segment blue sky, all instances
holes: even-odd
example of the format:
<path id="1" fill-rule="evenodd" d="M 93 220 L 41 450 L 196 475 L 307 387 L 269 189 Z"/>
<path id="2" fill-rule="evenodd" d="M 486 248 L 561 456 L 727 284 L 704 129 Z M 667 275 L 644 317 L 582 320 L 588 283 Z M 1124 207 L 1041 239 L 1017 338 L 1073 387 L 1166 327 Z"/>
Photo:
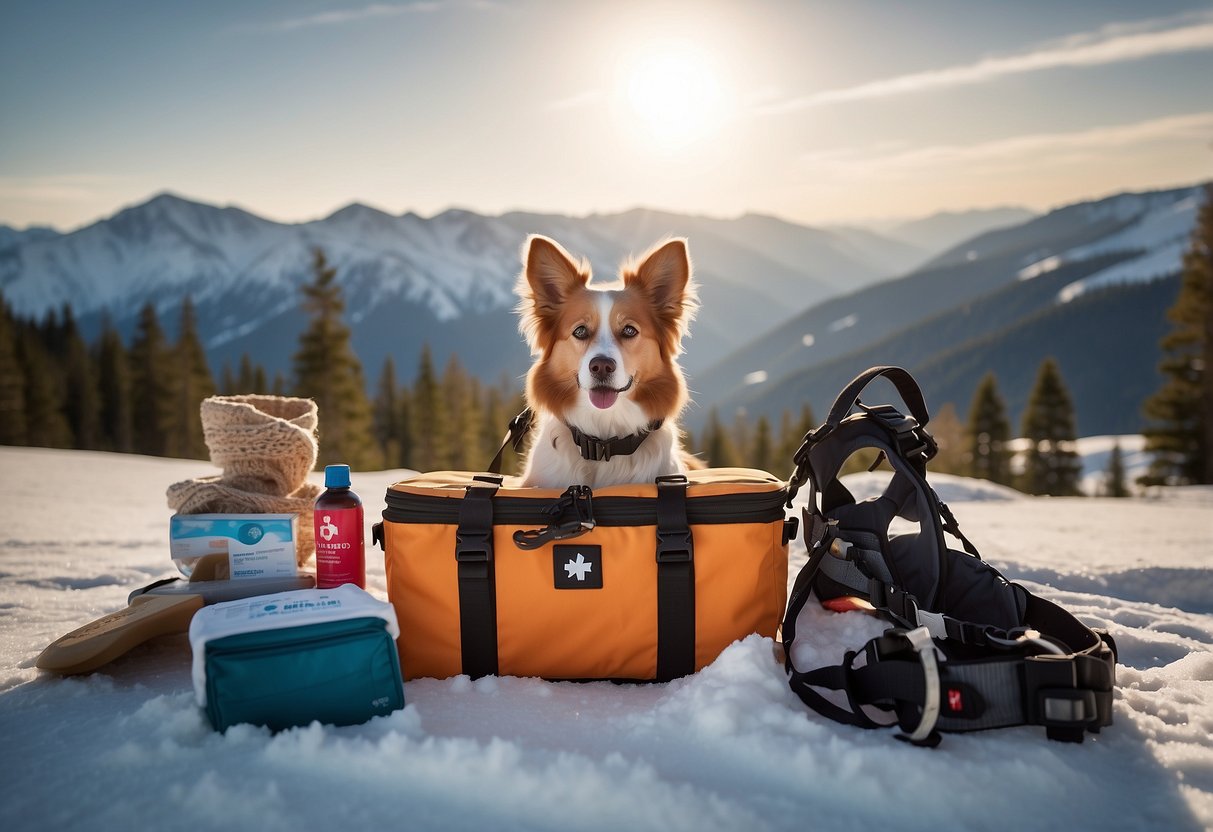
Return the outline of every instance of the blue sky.
<path id="1" fill-rule="evenodd" d="M 582 214 L 641 205 L 726 216 L 754 210 L 814 224 L 1017 203 L 1038 209 L 1125 189 L 1184 184 L 1211 177 L 1213 165 L 1213 3 L 1051 3 L 531 2 L 524 0 L 441 0 L 413 3 L 305 0 L 301 2 L 9 2 L 0 9 L 0 223 L 75 228 L 164 190 L 289 221 L 318 218 L 352 201 L 429 215 L 454 205 L 489 212 L 522 209 Z"/>

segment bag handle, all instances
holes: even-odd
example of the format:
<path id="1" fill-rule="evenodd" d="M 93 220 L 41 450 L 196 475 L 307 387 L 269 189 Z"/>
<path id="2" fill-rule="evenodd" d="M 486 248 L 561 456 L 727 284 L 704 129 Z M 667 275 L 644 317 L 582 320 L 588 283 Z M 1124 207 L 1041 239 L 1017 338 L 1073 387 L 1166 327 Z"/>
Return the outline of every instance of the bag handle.
<path id="1" fill-rule="evenodd" d="M 500 474 L 503 461 L 503 456 L 506 448 L 512 444 L 515 452 L 520 452 L 522 443 L 534 422 L 534 413 L 528 406 L 508 422 L 508 429 L 501 445 L 486 470 L 492 474 Z"/>
<path id="2" fill-rule="evenodd" d="M 912 375 L 905 369 L 895 366 L 880 366 L 870 368 L 859 375 L 841 391 L 830 410 L 825 423 L 832 429 L 837 427 L 848 414 L 859 398 L 860 393 L 873 381 L 881 377 L 887 378 L 895 387 L 898 393 L 920 426 L 925 426 L 930 419 L 922 392 Z"/>

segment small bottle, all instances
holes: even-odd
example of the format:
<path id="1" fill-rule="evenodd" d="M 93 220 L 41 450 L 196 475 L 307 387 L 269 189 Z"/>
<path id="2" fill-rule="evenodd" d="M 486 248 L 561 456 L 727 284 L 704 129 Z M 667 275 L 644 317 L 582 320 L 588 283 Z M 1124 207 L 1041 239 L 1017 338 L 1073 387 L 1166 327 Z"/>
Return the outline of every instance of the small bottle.
<path id="1" fill-rule="evenodd" d="M 322 589 L 333 588 L 350 582 L 365 589 L 364 513 L 361 499 L 350 487 L 350 469 L 347 464 L 325 466 L 325 491 L 317 498 L 314 508 L 314 520 L 316 555 L 316 586 Z"/>

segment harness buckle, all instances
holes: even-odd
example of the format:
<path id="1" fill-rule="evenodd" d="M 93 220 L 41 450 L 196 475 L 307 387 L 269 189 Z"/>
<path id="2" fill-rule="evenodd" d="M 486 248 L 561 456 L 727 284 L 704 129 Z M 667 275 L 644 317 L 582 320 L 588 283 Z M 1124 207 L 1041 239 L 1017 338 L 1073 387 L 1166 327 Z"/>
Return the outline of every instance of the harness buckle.
<path id="1" fill-rule="evenodd" d="M 940 713 L 940 675 L 932 635 L 926 625 L 900 633 L 906 639 L 916 652 L 924 673 L 924 698 L 919 725 L 911 732 L 897 735 L 902 739 L 917 745 L 933 745 L 931 738 Z"/>
<path id="2" fill-rule="evenodd" d="M 945 618 L 943 614 L 931 612 L 918 608 L 916 616 L 918 625 L 922 628 L 926 629 L 934 639 L 945 639 L 948 637 Z"/>
<path id="3" fill-rule="evenodd" d="M 1093 722 L 1098 715 L 1094 691 L 1086 689 L 1042 688 L 1037 691 L 1037 707 L 1041 724 L 1047 728 L 1081 728 Z"/>

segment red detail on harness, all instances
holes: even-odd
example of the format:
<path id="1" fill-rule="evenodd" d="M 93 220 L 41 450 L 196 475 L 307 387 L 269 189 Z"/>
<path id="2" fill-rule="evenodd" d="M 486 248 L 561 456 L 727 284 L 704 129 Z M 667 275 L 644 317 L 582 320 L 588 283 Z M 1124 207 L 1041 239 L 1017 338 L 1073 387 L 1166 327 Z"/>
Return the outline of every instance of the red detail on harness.
<path id="1" fill-rule="evenodd" d="M 963 701 L 960 689 L 953 688 L 948 690 L 948 705 L 950 710 L 954 712 L 959 712 L 963 710 Z"/>
<path id="2" fill-rule="evenodd" d="M 876 609 L 871 603 L 864 599 L 853 596 L 843 596 L 826 600 L 821 602 L 821 606 L 826 609 L 835 612 L 843 612 L 858 611 L 862 612 L 875 613 Z"/>

